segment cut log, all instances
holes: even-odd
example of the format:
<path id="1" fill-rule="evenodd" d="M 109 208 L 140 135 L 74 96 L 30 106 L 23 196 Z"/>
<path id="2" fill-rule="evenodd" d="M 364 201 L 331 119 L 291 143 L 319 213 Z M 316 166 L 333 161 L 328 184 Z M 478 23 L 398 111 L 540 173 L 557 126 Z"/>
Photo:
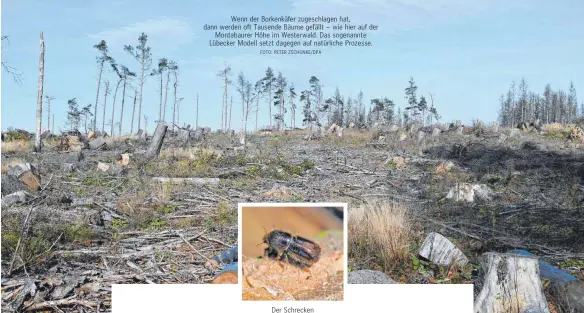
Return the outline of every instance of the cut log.
<path id="1" fill-rule="evenodd" d="M 104 138 L 98 138 L 94 140 L 89 142 L 89 145 L 90 149 L 95 150 L 99 150 L 104 149 L 108 146 L 107 145 Z"/>
<path id="2" fill-rule="evenodd" d="M 515 254 L 503 254 L 490 252 L 483 255 L 481 259 L 481 269 L 483 273 L 481 280 L 482 289 L 475 300 L 473 313 L 496 313 L 503 312 L 526 313 L 550 313 L 549 307 L 541 284 L 538 258 L 534 257 Z"/>
<path id="3" fill-rule="evenodd" d="M 218 185 L 221 179 L 217 178 L 176 178 L 158 177 L 154 177 L 151 182 L 160 183 L 183 184 L 202 185 L 209 184 L 214 185 Z"/>
<path id="4" fill-rule="evenodd" d="M 423 243 L 419 253 L 420 256 L 440 266 L 452 266 L 450 265 L 464 266 L 468 261 L 467 257 L 451 242 L 447 238 L 437 233 L 433 232 L 428 235 Z"/>

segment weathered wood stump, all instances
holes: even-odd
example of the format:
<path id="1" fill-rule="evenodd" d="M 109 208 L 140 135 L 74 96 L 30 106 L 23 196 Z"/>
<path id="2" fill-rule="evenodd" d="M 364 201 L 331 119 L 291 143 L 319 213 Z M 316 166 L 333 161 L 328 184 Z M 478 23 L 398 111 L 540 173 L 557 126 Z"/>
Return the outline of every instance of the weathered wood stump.
<path id="1" fill-rule="evenodd" d="M 163 123 L 159 123 L 157 126 L 152 138 L 150 145 L 144 156 L 146 162 L 150 161 L 159 155 L 161 150 L 162 146 L 167 130 L 168 126 Z"/>
<path id="2" fill-rule="evenodd" d="M 474 304 L 474 313 L 550 313 L 549 307 L 545 297 L 541 282 L 538 258 L 534 257 L 515 254 L 501 253 L 496 253 L 490 252 L 483 255 L 481 259 L 481 270 L 483 273 L 481 280 L 482 289 L 476 298 Z"/>

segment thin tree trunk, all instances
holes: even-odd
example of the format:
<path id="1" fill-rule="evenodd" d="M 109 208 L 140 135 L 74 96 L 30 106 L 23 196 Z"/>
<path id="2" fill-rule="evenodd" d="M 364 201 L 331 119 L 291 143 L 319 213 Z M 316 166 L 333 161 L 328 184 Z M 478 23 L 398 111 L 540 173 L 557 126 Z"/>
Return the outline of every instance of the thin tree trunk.
<path id="1" fill-rule="evenodd" d="M 271 96 L 272 94 L 272 88 L 270 84 L 270 87 L 268 91 L 268 99 L 269 117 L 269 124 L 271 130 L 272 128 L 272 114 L 271 110 L 272 100 Z"/>
<path id="2" fill-rule="evenodd" d="M 47 101 L 47 129 L 50 129 L 51 124 L 50 123 L 51 114 L 50 111 L 50 105 L 51 97 L 47 96 L 46 95 Z"/>
<path id="3" fill-rule="evenodd" d="M 119 86 L 122 81 L 122 79 L 119 79 L 114 92 L 114 97 L 112 107 L 111 126 L 110 130 L 110 134 L 113 138 L 114 134 L 114 129 L 115 111 L 115 107 L 118 89 L 119 89 Z"/>
<path id="4" fill-rule="evenodd" d="M 224 108 L 225 106 L 224 113 L 224 117 L 225 115 L 224 122 L 224 127 L 223 125 L 224 130 L 227 130 L 228 120 L 227 121 L 228 109 L 228 85 L 227 73 L 225 73 L 224 82 L 224 98 L 225 96 L 224 103 Z"/>
<path id="5" fill-rule="evenodd" d="M 256 118 L 255 123 L 255 130 L 257 133 L 258 129 L 258 123 L 259 107 L 259 103 L 260 97 L 258 92 L 258 96 L 256 100 L 256 109 L 255 114 Z"/>
<path id="6" fill-rule="evenodd" d="M 140 129 L 141 115 L 142 117 L 141 112 L 143 100 L 143 89 L 144 81 L 145 63 L 145 59 L 143 53 L 142 56 L 142 63 L 141 61 L 142 67 L 140 85 L 140 99 L 138 113 L 138 130 Z"/>
<path id="7" fill-rule="evenodd" d="M 54 113 L 52 116 L 52 128 L 51 133 L 55 134 L 54 133 Z"/>
<path id="8" fill-rule="evenodd" d="M 162 115 L 163 97 L 163 77 L 161 72 L 160 75 L 160 99 L 159 112 L 159 116 L 158 121 L 160 122 L 162 119 Z"/>
<path id="9" fill-rule="evenodd" d="M 102 130 L 101 128 L 103 134 L 105 127 L 106 113 L 107 99 L 109 91 L 109 81 L 106 81 L 104 101 L 103 107 L 103 111 Z"/>
<path id="10" fill-rule="evenodd" d="M 230 107 L 229 114 L 229 124 L 228 129 L 230 132 L 231 128 L 231 119 L 232 115 L 233 103 L 233 97 L 231 97 Z"/>
<path id="11" fill-rule="evenodd" d="M 170 76 L 170 71 L 167 71 L 167 79 L 165 89 L 165 97 L 163 110 L 162 121 L 166 122 L 165 120 L 165 116 L 167 104 L 168 95 Z"/>
<path id="12" fill-rule="evenodd" d="M 199 95 L 197 92 L 196 107 L 196 126 L 198 129 L 199 123 Z"/>
<path id="13" fill-rule="evenodd" d="M 174 85 L 174 94 L 173 113 L 173 119 L 172 117 L 173 123 L 173 127 L 172 125 L 173 130 L 175 129 L 176 121 L 176 117 L 177 99 L 177 95 L 178 79 L 178 75 L 176 71 L 174 71 L 174 76 L 175 80 Z"/>
<path id="14" fill-rule="evenodd" d="M 125 79 L 124 80 L 122 96 L 121 110 L 120 115 L 119 130 L 119 134 L 121 137 L 122 133 L 123 121 L 123 116 L 125 99 L 125 95 L 127 82 L 127 78 Z"/>
<path id="15" fill-rule="evenodd" d="M 139 91 L 135 90 L 135 94 L 133 102 L 133 108 L 132 112 L 131 127 L 130 134 L 134 134 L 133 129 L 134 121 L 135 117 L 135 113 L 137 98 L 138 92 Z"/>
<path id="16" fill-rule="evenodd" d="M 282 89 L 282 93 L 280 97 L 280 131 L 283 131 L 285 127 L 284 112 L 284 104 L 285 106 L 284 99 L 284 89 Z"/>
<path id="17" fill-rule="evenodd" d="M 221 129 L 224 130 L 225 130 L 224 114 L 225 108 L 225 94 L 223 95 L 222 104 L 221 121 Z"/>
<path id="18" fill-rule="evenodd" d="M 103 70 L 105 60 L 102 60 L 100 65 L 100 69 L 98 78 L 97 87 L 96 98 L 94 112 L 94 116 L 97 117 L 97 104 L 99 99 L 99 95 L 100 91 L 101 81 Z M 96 130 L 97 120 L 97 118 L 95 118 L 94 122 L 93 129 Z"/>
<path id="19" fill-rule="evenodd" d="M 243 93 L 242 96 L 242 126 L 244 126 L 244 124 L 246 121 L 246 107 L 244 94 L 246 93 Z M 246 87 L 242 86 L 242 89 Z"/>
<path id="20" fill-rule="evenodd" d="M 38 90 L 37 103 L 36 131 L 35 146 L 35 150 L 40 153 L 41 150 L 41 138 L 42 116 L 42 103 L 44 80 L 44 59 L 45 49 L 43 33 L 41 30 L 40 35 L 40 45 L 39 68 Z"/>
<path id="21" fill-rule="evenodd" d="M 293 98 L 291 94 L 290 96 L 290 100 L 291 114 L 291 124 L 290 124 L 293 130 L 295 128 L 294 125 L 294 120 L 295 110 L 293 102 Z"/>

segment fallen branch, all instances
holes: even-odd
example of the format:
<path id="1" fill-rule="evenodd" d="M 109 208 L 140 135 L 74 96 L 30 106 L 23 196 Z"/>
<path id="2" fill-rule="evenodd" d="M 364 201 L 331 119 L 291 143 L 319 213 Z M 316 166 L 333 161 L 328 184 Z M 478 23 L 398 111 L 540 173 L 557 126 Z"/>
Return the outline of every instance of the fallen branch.
<path id="1" fill-rule="evenodd" d="M 202 185 L 209 184 L 214 185 L 218 185 L 221 179 L 217 178 L 176 178 L 158 177 L 154 177 L 151 182 L 160 183 L 183 184 Z"/>
<path id="2" fill-rule="evenodd" d="M 36 310 L 56 307 L 61 306 L 80 305 L 91 308 L 93 307 L 97 307 L 97 303 L 95 302 L 70 298 L 66 299 L 51 301 L 46 301 L 41 303 L 25 304 L 25 311 L 32 311 Z"/>

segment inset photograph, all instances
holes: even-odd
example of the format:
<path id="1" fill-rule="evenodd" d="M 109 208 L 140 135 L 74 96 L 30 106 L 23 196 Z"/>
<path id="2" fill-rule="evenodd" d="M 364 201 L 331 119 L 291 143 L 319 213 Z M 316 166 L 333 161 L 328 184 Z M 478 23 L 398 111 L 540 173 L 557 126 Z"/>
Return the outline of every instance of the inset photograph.
<path id="1" fill-rule="evenodd" d="M 242 300 L 309 300 L 342 301 L 344 293 L 345 246 L 344 237 L 344 220 L 347 204 L 272 204 L 240 204 L 241 216 L 241 226 Z"/>

